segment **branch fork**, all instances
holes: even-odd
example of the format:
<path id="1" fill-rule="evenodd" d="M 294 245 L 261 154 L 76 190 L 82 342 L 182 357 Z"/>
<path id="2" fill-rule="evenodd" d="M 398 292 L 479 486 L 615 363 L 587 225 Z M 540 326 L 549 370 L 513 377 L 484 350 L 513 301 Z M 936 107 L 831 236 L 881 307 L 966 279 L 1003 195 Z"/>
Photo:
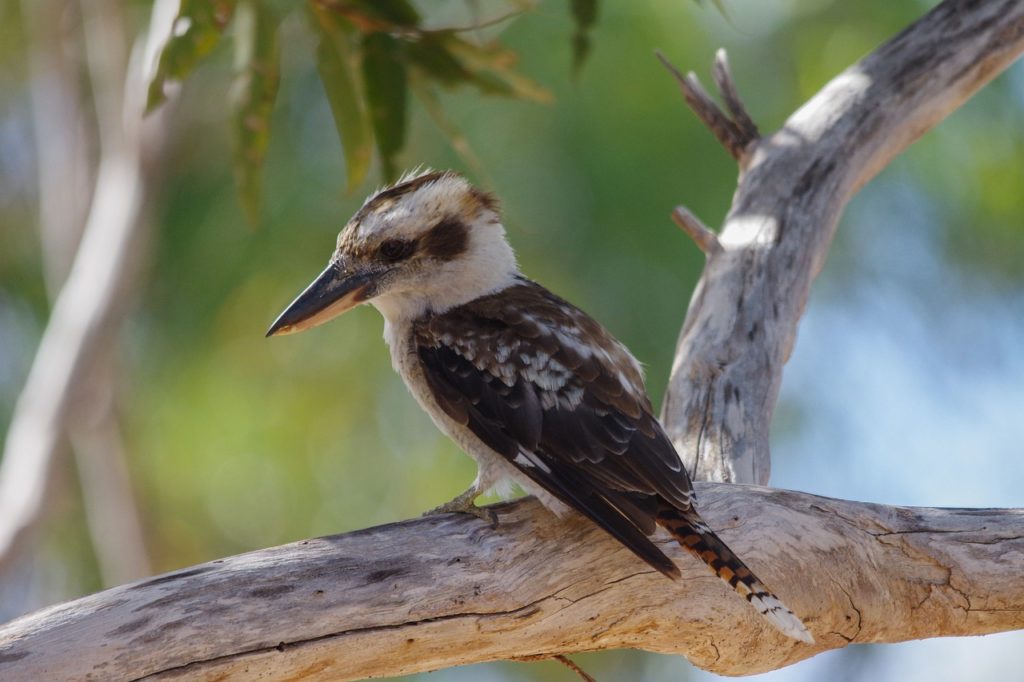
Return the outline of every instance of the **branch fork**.
<path id="1" fill-rule="evenodd" d="M 716 53 L 712 71 L 713 79 L 728 112 L 724 111 L 710 96 L 692 70 L 684 76 L 660 51 L 656 51 L 656 56 L 677 81 L 687 104 L 739 164 L 742 169 L 746 167 L 754 146 L 760 138 L 760 134 L 741 99 L 732 76 L 726 51 L 720 48 Z"/>

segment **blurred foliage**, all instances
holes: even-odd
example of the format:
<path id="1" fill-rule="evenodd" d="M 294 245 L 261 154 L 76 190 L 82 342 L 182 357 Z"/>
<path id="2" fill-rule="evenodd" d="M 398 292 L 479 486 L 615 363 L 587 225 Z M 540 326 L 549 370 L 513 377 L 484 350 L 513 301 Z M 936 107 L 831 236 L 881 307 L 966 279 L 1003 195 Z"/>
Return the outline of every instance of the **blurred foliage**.
<path id="1" fill-rule="evenodd" d="M 226 26 L 231 21 L 236 5 L 235 0 L 218 0 L 210 3 L 199 0 L 181 0 L 180 6 L 169 41 L 160 54 L 157 71 L 148 89 L 147 109 L 151 110 L 165 101 L 165 88 L 169 82 L 182 80 L 213 50 Z M 246 29 L 242 27 L 239 40 L 245 40 L 251 37 L 245 35 Z"/>
<path id="2" fill-rule="evenodd" d="M 727 47 L 741 93 L 762 130 L 771 131 L 825 82 L 926 11 L 928 3 L 733 0 L 726 18 L 709 3 L 602 2 L 597 22 L 561 0 L 538 4 L 469 2 L 291 4 L 269 0 L 232 2 L 182 4 L 206 15 L 164 50 L 163 82 L 185 80 L 164 180 L 150 208 L 156 228 L 144 283 L 122 339 L 120 407 L 155 567 L 161 572 L 249 549 L 411 517 L 461 492 L 474 476 L 474 463 L 439 434 L 392 371 L 375 310 L 360 308 L 332 324 L 301 335 L 265 340 L 265 326 L 327 261 L 337 232 L 371 190 L 370 176 L 422 164 L 465 171 L 502 198 L 507 227 L 524 271 L 603 321 L 646 364 L 650 391 L 656 402 L 667 381 L 674 342 L 704 258 L 668 220 L 673 205 L 683 202 L 710 225 L 720 224 L 735 188 L 736 166 L 685 108 L 673 81 L 652 56 L 658 47 L 678 66 L 707 75 L 716 47 Z M 1010 287 L 1024 287 L 1024 75 L 1019 64 L 908 151 L 876 181 L 926 199 L 935 208 L 933 233 L 954 262 Z M 15 3 L 0 3 L 0 342 L 0 430 L 4 430 L 47 315 L 35 215 L 35 168 L 25 52 L 30 42 Z M 38 600 L 51 601 L 100 588 L 72 475 L 66 475 L 37 562 Z M 680 658 L 608 651 L 583 657 L 583 665 L 600 679 L 682 679 L 689 668 Z M 545 664 L 507 664 L 434 674 L 431 679 L 568 679 L 563 667 Z M 590 46 L 584 71 L 572 74 L 581 32 Z M 68 15 L 69 52 L 82 55 L 80 28 Z M 842 245 L 831 253 L 826 273 L 843 276 Z M 264 228 L 254 234 L 243 226 L 257 205 Z M 220 35 L 235 41 L 235 65 L 218 41 Z M 839 235 L 857 240 L 859 224 L 846 222 Z M 134 28 L 144 23 L 146 4 L 137 3 Z M 388 104 L 400 85 L 414 96 Z M 225 93 L 233 77 L 230 117 Z"/>
<path id="3" fill-rule="evenodd" d="M 575 22 L 575 28 L 572 39 L 573 63 L 574 72 L 577 76 L 591 48 L 589 32 L 596 22 L 597 18 L 598 3 L 594 0 L 570 0 L 572 15 Z"/>
<path id="4" fill-rule="evenodd" d="M 443 115 L 430 89 L 434 84 L 449 87 L 472 83 L 480 92 L 546 101 L 550 98 L 545 90 L 515 71 L 517 55 L 494 39 L 482 41 L 464 39 L 458 34 L 483 28 L 482 23 L 465 27 L 426 28 L 421 13 L 407 0 L 310 0 L 305 6 L 318 38 L 317 65 L 345 154 L 347 184 L 350 189 L 361 184 L 369 168 L 370 144 L 375 141 L 384 181 L 392 181 L 401 173 L 395 159 L 404 146 L 408 121 L 409 70 L 416 70 L 423 96 L 431 100 L 436 119 Z M 235 140 L 235 179 L 241 202 L 251 222 L 258 222 L 263 162 L 280 78 L 278 31 L 286 13 L 276 11 L 267 0 L 200 2 L 182 0 L 170 38 L 160 51 L 157 70 L 149 87 L 147 109 L 152 110 L 164 101 L 167 85 L 183 81 L 213 50 L 228 24 L 233 22 L 236 51 L 236 76 L 231 98 L 232 124 Z M 596 19 L 596 0 L 572 0 L 572 12 L 577 24 L 573 39 L 575 69 L 579 69 L 589 48 L 587 33 Z M 289 5 L 292 12 L 301 13 L 301 6 Z"/>
<path id="5" fill-rule="evenodd" d="M 280 82 L 279 47 L 274 13 L 263 2 L 244 2 L 237 8 L 236 31 L 235 77 L 231 92 L 232 128 L 235 140 L 234 163 L 235 178 L 242 205 L 251 223 L 258 222 L 261 187 L 261 169 L 269 140 L 270 120 Z"/>

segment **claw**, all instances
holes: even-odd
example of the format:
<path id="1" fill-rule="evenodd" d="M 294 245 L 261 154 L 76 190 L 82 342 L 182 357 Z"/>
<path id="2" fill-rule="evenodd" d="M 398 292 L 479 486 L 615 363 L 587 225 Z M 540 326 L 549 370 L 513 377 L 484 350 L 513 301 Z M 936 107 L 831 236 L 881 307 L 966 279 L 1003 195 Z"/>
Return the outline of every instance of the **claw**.
<path id="1" fill-rule="evenodd" d="M 472 487 L 448 502 L 423 513 L 423 516 L 427 516 L 445 513 L 461 513 L 473 515 L 489 523 L 495 529 L 498 524 L 498 518 L 496 513 L 489 508 L 475 506 L 474 501 L 480 494 L 476 487 Z"/>

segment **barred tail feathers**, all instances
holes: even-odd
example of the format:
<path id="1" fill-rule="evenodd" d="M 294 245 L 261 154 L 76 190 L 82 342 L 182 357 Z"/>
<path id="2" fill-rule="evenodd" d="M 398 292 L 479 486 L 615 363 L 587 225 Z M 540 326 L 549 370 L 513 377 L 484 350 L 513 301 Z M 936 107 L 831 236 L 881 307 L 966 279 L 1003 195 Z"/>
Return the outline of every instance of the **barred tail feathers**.
<path id="1" fill-rule="evenodd" d="M 783 602 L 770 591 L 697 514 L 689 511 L 684 512 L 664 504 L 658 513 L 657 522 L 670 533 L 679 544 L 700 559 L 743 597 L 764 617 L 783 633 L 792 638 L 810 644 L 814 643 L 814 639 L 802 622 Z"/>

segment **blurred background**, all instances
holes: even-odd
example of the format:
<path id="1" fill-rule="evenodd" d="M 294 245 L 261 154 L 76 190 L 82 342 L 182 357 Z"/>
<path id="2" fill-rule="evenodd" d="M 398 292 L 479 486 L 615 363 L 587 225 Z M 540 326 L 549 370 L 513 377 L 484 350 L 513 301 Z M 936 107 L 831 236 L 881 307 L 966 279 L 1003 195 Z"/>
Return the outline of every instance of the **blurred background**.
<path id="1" fill-rule="evenodd" d="M 274 105 L 259 219 L 250 225 L 234 187 L 225 97 L 231 78 L 232 51 L 224 44 L 184 84 L 176 103 L 151 116 L 139 139 L 138 230 L 125 257 L 132 265 L 100 334 L 109 334 L 90 359 L 87 390 L 68 403 L 39 527 L 0 571 L 0 620 L 121 582 L 253 549 L 408 518 L 451 498 L 473 480 L 474 463 L 434 430 L 391 369 L 378 314 L 367 307 L 305 335 L 267 340 L 262 334 L 275 316 L 327 262 L 337 232 L 381 178 L 375 165 L 361 185 L 346 191 L 346 162 L 317 71 L 308 24 L 300 13 L 281 25 L 281 88 Z M 682 202 L 711 226 L 721 224 L 735 186 L 736 166 L 685 107 L 674 82 L 653 57 L 654 48 L 707 81 L 715 48 L 727 48 L 741 93 L 761 129 L 769 132 L 832 77 L 924 13 L 936 3 L 725 0 L 724 9 L 683 1 L 601 2 L 588 59 L 574 79 L 569 3 L 548 0 L 487 31 L 521 55 L 517 70 L 551 91 L 548 104 L 486 96 L 471 88 L 441 92 L 448 132 L 414 100 L 400 165 L 460 169 L 500 196 L 523 270 L 603 321 L 645 363 L 656 406 L 666 384 L 674 343 L 704 258 L 668 219 L 672 207 Z M 851 202 L 812 296 L 784 382 L 773 429 L 773 486 L 894 505 L 1024 507 L 1024 138 L 1024 66 L 1016 64 L 893 163 Z M 147 2 L 0 1 L 0 432 L 4 437 L 82 229 L 100 157 L 117 156 L 125 141 L 103 126 L 105 107 L 116 106 L 133 38 L 150 20 Z M 762 677 L 774 680 L 933 680 L 1013 678 L 1024 665 L 1024 635 L 1013 633 L 979 638 L 849 647 Z M 597 679 L 708 679 L 683 659 L 624 650 L 573 657 Z M 432 680 L 570 680 L 573 674 L 556 663 L 490 664 L 433 673 Z M 448 19 L 476 6 L 462 1 L 431 4 L 425 15 Z"/>

